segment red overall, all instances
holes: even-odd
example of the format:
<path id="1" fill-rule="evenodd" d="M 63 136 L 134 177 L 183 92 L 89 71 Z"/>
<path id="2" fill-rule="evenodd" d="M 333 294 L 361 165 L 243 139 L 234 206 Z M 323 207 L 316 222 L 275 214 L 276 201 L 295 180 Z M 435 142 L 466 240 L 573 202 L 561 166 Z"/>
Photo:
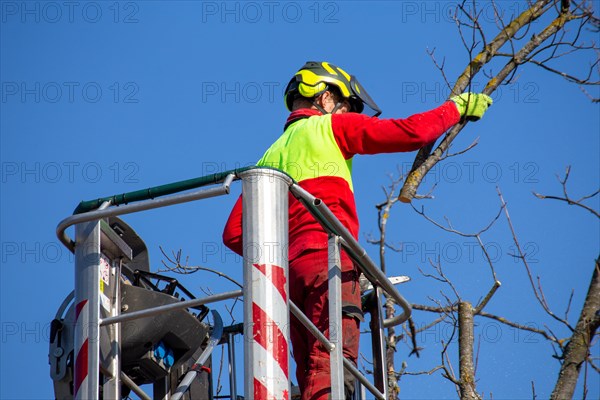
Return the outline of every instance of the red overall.
<path id="1" fill-rule="evenodd" d="M 413 151 L 433 141 L 459 121 L 460 117 L 454 102 L 447 102 L 436 109 L 404 119 L 381 119 L 355 113 L 335 114 L 323 117 L 316 109 L 301 109 L 291 113 L 286 124 L 286 131 L 300 120 L 312 117 L 331 118 L 330 130 L 344 159 L 350 161 L 355 154 L 372 154 Z M 307 210 L 290 193 L 289 200 L 289 266 L 290 298 L 313 322 L 321 331 L 328 335 L 327 263 L 327 234 Z M 303 400 L 313 400 L 328 399 L 330 390 L 329 354 L 324 348 L 293 316 L 290 330 L 294 356 L 297 366 L 297 378 Z M 299 185 L 324 202 L 357 239 L 359 225 L 351 183 L 343 177 L 330 174 L 323 167 L 323 174 L 297 181 Z M 344 356 L 356 363 L 359 343 L 360 295 L 357 270 L 346 254 L 342 252 L 342 288 L 344 308 L 343 323 Z M 228 220 L 223 235 L 224 244 L 242 256 L 242 202 L 240 196 Z M 287 149 L 279 155 L 284 166 L 286 154 L 303 154 L 307 149 Z M 312 135 L 308 131 L 300 129 L 296 135 Z M 327 165 L 329 160 L 323 159 L 321 165 Z M 346 384 L 351 385 L 352 380 L 348 379 Z"/>

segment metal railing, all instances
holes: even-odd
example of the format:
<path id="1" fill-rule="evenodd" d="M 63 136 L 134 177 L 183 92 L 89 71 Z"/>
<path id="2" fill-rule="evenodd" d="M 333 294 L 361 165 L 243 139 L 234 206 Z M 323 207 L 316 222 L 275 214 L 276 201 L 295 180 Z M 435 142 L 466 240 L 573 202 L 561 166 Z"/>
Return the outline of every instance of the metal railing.
<path id="1" fill-rule="evenodd" d="M 324 203 L 302 188 L 297 184 L 290 186 L 290 191 L 301 201 L 327 232 L 340 237 L 342 245 L 349 255 L 358 265 L 369 281 L 383 289 L 403 310 L 402 314 L 391 319 L 383 321 L 384 327 L 394 326 L 403 323 L 409 318 L 412 309 L 410 305 L 399 292 L 385 275 L 368 256 L 365 250 L 350 233 L 347 229 Z"/>
<path id="2" fill-rule="evenodd" d="M 366 252 L 326 205 L 299 186 L 286 174 L 270 168 L 242 168 L 204 177 L 80 203 L 74 214 L 60 222 L 57 227 L 57 236 L 64 245 L 75 253 L 75 305 L 77 309 L 75 333 L 74 399 L 97 398 L 99 391 L 99 340 L 90 340 L 89 334 L 133 319 L 236 297 L 244 295 L 244 335 L 253 339 L 244 346 L 246 397 L 259 399 L 266 392 L 278 397 L 282 394 L 286 397 L 290 394 L 289 362 L 289 311 L 331 352 L 332 398 L 343 398 L 343 365 L 368 390 L 378 399 L 386 399 L 387 388 L 383 357 L 384 351 L 383 328 L 402 323 L 410 317 L 411 307 L 394 286 L 368 256 Z M 101 318 L 100 307 L 101 288 L 99 271 L 102 260 L 100 226 L 100 219 L 227 194 L 234 179 L 241 179 L 243 183 L 244 215 L 244 291 L 235 291 L 124 314 L 114 304 L 108 316 Z M 326 337 L 288 298 L 287 290 L 288 264 L 287 258 L 288 204 L 288 190 L 301 202 L 329 234 L 329 266 L 330 338 Z M 376 301 L 371 325 L 377 349 L 379 367 L 375 370 L 381 375 L 373 384 L 348 360 L 343 357 L 341 329 L 341 292 L 340 251 L 342 247 L 358 266 L 363 274 L 372 282 Z M 119 356 L 117 345 L 109 373 L 112 382 L 103 390 L 108 396 L 119 395 L 119 382 L 127 384 L 127 376 L 123 377 L 118 364 Z M 401 315 L 385 321 L 381 318 L 379 296 L 382 289 L 404 310 Z M 75 225 L 75 241 L 66 234 L 66 228 Z M 221 184 L 217 187 L 199 189 L 184 193 L 178 192 L 199 188 L 211 184 Z M 272 252 L 263 250 L 274 243 L 278 244 Z M 267 335 L 270 343 L 263 342 Z"/>

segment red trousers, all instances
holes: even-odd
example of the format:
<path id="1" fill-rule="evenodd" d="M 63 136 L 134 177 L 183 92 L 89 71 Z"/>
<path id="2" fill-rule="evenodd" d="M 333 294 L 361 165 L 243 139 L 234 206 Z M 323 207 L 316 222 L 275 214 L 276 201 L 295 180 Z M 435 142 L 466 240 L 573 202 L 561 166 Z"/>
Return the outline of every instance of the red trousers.
<path id="1" fill-rule="evenodd" d="M 289 268 L 290 284 L 290 298 L 325 335 L 329 338 L 328 275 L 328 256 L 327 249 L 306 251 L 294 260 L 290 260 Z M 297 366 L 296 374 L 303 400 L 322 400 L 329 399 L 331 381 L 329 364 L 330 354 L 325 348 L 293 315 L 291 319 L 290 333 L 294 356 Z M 355 266 L 346 254 L 342 251 L 342 301 L 344 310 L 342 320 L 343 350 L 344 356 L 356 364 L 359 347 L 359 322 L 362 318 L 360 303 L 360 288 L 358 280 L 359 274 Z M 353 389 L 353 378 L 345 373 L 345 380 L 346 392 L 350 394 Z"/>

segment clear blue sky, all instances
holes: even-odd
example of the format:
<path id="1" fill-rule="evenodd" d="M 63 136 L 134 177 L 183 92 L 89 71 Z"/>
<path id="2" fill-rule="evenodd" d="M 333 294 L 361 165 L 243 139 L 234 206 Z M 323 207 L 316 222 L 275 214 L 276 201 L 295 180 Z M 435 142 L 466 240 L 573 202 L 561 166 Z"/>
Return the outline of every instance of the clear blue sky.
<path id="1" fill-rule="evenodd" d="M 382 118 L 403 117 L 440 105 L 449 93 L 425 49 L 435 49 L 438 61 L 445 59 L 447 77 L 453 80 L 469 61 L 453 23 L 446 15 L 448 2 L 191 2 L 141 1 L 125 2 L 0 2 L 1 270 L 1 329 L 0 399 L 53 399 L 47 359 L 49 324 L 58 306 L 73 287 L 73 258 L 54 236 L 57 223 L 70 214 L 80 200 L 134 190 L 252 164 L 280 134 L 287 114 L 281 93 L 292 74 L 307 60 L 329 60 L 356 75 L 384 111 Z M 421 188 L 425 193 L 436 181 L 435 200 L 420 202 L 434 219 L 449 218 L 456 228 L 471 233 L 486 225 L 499 208 L 496 186 L 502 190 L 522 245 L 554 311 L 562 316 L 571 290 L 575 290 L 569 320 L 575 325 L 598 252 L 599 225 L 590 213 L 561 203 L 536 199 L 531 193 L 561 194 L 555 175 L 572 166 L 569 189 L 575 198 L 597 190 L 599 179 L 599 111 L 577 86 L 531 65 L 519 71 L 515 82 L 497 91 L 494 105 L 482 121 L 469 125 L 455 142 L 458 151 L 479 137 L 478 147 L 438 165 Z M 402 204 L 393 209 L 387 238 L 404 246 L 405 252 L 388 257 L 389 274 L 411 275 L 413 281 L 400 288 L 410 302 L 428 304 L 450 290 L 420 275 L 418 268 L 431 272 L 427 259 L 440 254 L 442 264 L 464 299 L 477 303 L 492 284 L 489 269 L 471 240 L 441 232 Z M 480 347 L 477 389 L 497 399 L 531 398 L 532 380 L 539 398 L 548 398 L 560 367 L 549 344 L 539 337 L 479 318 L 475 334 Z M 237 183 L 231 196 L 126 217 L 149 245 L 153 270 L 160 267 L 159 245 L 169 250 L 183 249 L 191 263 L 217 268 L 240 280 L 242 263 L 220 245 L 222 226 L 241 187 Z M 502 286 L 485 310 L 523 324 L 549 328 L 562 338 L 569 333 L 545 315 L 533 297 L 522 266 L 508 254 L 515 251 L 505 219 L 482 237 L 493 257 Z M 354 182 L 361 225 L 361 240 L 375 259 L 378 250 L 366 243 L 366 236 L 377 233 L 375 204 L 384 199 L 381 187 L 389 184 L 388 174 L 409 168 L 415 154 L 356 156 Z M 409 346 L 398 345 L 397 365 L 406 360 L 409 372 L 428 370 L 438 365 L 441 341 L 449 339 L 449 327 L 441 324 L 421 334 L 422 358 L 408 357 Z M 407 399 L 456 398 L 454 388 L 436 372 L 433 377 L 403 377 L 401 396 Z M 216 276 L 196 274 L 181 280 L 199 297 L 204 287 L 216 292 L 234 288 Z M 584 74 L 591 55 L 573 54 L 556 65 L 574 74 Z M 491 39 L 495 32 L 488 2 L 478 2 L 483 8 L 484 23 Z M 590 374 L 588 398 L 600 398 L 598 374 Z M 526 1 L 499 1 L 507 13 L 524 10 Z M 414 318 L 419 327 L 435 318 L 418 312 Z M 480 76 L 473 89 L 482 89 L 486 79 Z M 584 40 L 599 38 L 585 30 Z M 457 371 L 456 351 L 449 352 Z M 235 314 L 239 323 L 242 308 L 238 305 Z M 549 21 L 534 24 L 537 30 Z M 589 203 L 598 209 L 598 198 Z"/>

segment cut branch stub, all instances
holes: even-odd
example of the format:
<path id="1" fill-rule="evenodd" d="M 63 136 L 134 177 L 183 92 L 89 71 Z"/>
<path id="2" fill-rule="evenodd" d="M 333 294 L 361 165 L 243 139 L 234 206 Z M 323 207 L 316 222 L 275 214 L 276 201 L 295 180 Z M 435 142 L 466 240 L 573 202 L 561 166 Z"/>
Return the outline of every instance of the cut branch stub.
<path id="1" fill-rule="evenodd" d="M 461 400 L 480 400 L 480 396 L 476 393 L 475 382 L 474 355 L 473 347 L 474 341 L 474 311 L 470 303 L 463 301 L 458 304 L 459 343 L 459 369 L 460 379 L 459 383 Z"/>

